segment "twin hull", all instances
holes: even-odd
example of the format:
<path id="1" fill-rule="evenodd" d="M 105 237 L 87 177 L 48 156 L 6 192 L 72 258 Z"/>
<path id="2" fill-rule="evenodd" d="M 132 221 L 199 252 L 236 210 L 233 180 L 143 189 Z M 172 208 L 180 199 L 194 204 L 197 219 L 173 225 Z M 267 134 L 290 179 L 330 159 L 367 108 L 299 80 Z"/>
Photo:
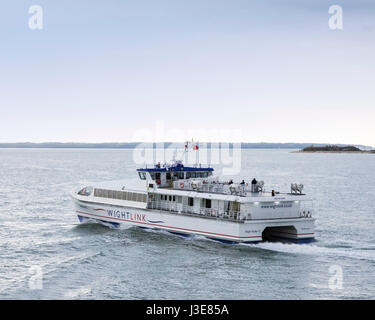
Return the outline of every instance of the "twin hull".
<path id="1" fill-rule="evenodd" d="M 155 210 L 113 206 L 106 204 L 92 203 L 75 200 L 76 212 L 81 221 L 88 219 L 97 220 L 115 225 L 124 224 L 146 228 L 167 230 L 174 233 L 200 235 L 217 240 L 232 242 L 258 242 L 264 239 L 273 239 L 306 240 L 314 238 L 314 218 L 309 218 L 254 220 L 247 220 L 243 222 L 236 222 L 214 218 L 194 216 L 186 214 L 171 213 Z"/>

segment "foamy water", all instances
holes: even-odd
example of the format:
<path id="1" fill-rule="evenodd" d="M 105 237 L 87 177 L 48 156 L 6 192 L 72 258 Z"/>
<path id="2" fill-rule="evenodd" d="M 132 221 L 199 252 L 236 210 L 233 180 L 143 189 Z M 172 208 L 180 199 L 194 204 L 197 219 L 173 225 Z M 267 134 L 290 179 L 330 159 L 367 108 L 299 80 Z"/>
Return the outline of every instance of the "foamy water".
<path id="1" fill-rule="evenodd" d="M 239 244 L 241 245 L 264 249 L 277 252 L 304 255 L 322 256 L 345 257 L 354 259 L 365 260 L 375 262 L 375 249 L 358 250 L 351 248 L 343 249 L 339 248 L 335 248 L 323 247 L 315 245 L 309 244 L 280 243 L 276 243 L 264 242 L 266 243 L 248 244 Z"/>

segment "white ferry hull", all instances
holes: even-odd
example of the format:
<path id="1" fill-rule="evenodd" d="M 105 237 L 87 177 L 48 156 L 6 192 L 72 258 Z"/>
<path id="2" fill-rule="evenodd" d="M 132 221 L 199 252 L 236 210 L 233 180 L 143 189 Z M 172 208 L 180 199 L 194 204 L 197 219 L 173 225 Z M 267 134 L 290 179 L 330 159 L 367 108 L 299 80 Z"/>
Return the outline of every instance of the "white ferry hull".
<path id="1" fill-rule="evenodd" d="M 108 204 L 96 203 L 75 199 L 76 212 L 81 222 L 89 219 L 111 224 L 117 226 L 123 224 L 145 228 L 158 229 L 164 230 L 185 235 L 198 235 L 225 242 L 237 243 L 240 242 L 257 242 L 265 240 L 282 239 L 293 241 L 311 241 L 314 237 L 314 218 L 275 219 L 261 220 L 232 221 L 202 216 L 202 217 L 156 210 L 136 208 L 121 206 L 113 206 Z"/>

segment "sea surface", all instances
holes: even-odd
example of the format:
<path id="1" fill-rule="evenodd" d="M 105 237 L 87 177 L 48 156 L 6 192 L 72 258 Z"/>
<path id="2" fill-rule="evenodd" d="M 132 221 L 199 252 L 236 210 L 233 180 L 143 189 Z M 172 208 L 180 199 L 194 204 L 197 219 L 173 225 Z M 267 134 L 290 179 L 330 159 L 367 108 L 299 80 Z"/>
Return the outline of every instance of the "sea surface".
<path id="1" fill-rule="evenodd" d="M 309 154 L 293 153 L 289 150 L 265 150 L 257 149 L 243 150 L 241 156 L 241 173 L 233 178 L 238 181 L 256 179 L 265 181 L 266 188 L 288 192 L 291 183 L 304 183 L 305 192 L 315 200 L 316 242 L 309 244 L 290 244 L 271 242 L 252 244 L 229 245 L 198 237 L 187 239 L 166 232 L 127 228 L 116 229 L 97 224 L 80 224 L 73 208 L 70 191 L 84 184 L 134 177 L 137 165 L 133 162 L 133 150 L 116 149 L 0 149 L 0 299 L 375 299 L 375 154 Z M 223 166 L 217 165 L 218 174 Z"/>

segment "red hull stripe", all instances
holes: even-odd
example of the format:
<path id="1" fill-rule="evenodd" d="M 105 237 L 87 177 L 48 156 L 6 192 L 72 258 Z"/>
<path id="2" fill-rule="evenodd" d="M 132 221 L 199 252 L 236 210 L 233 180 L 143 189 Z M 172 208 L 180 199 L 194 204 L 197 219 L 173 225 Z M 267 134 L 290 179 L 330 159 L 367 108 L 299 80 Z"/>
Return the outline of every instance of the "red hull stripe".
<path id="1" fill-rule="evenodd" d="M 137 222 L 130 220 L 117 218 L 111 217 L 106 217 L 89 213 L 78 211 L 75 212 L 102 218 L 114 219 L 117 220 L 131 222 L 139 224 L 142 224 L 156 226 L 163 228 L 169 228 L 179 230 L 190 231 L 200 233 L 215 235 L 224 236 L 224 237 L 239 238 L 243 239 L 250 238 L 260 238 L 263 236 L 254 236 L 242 237 L 230 235 L 215 233 L 197 230 L 183 228 L 168 226 L 155 224 L 142 222 Z"/>

